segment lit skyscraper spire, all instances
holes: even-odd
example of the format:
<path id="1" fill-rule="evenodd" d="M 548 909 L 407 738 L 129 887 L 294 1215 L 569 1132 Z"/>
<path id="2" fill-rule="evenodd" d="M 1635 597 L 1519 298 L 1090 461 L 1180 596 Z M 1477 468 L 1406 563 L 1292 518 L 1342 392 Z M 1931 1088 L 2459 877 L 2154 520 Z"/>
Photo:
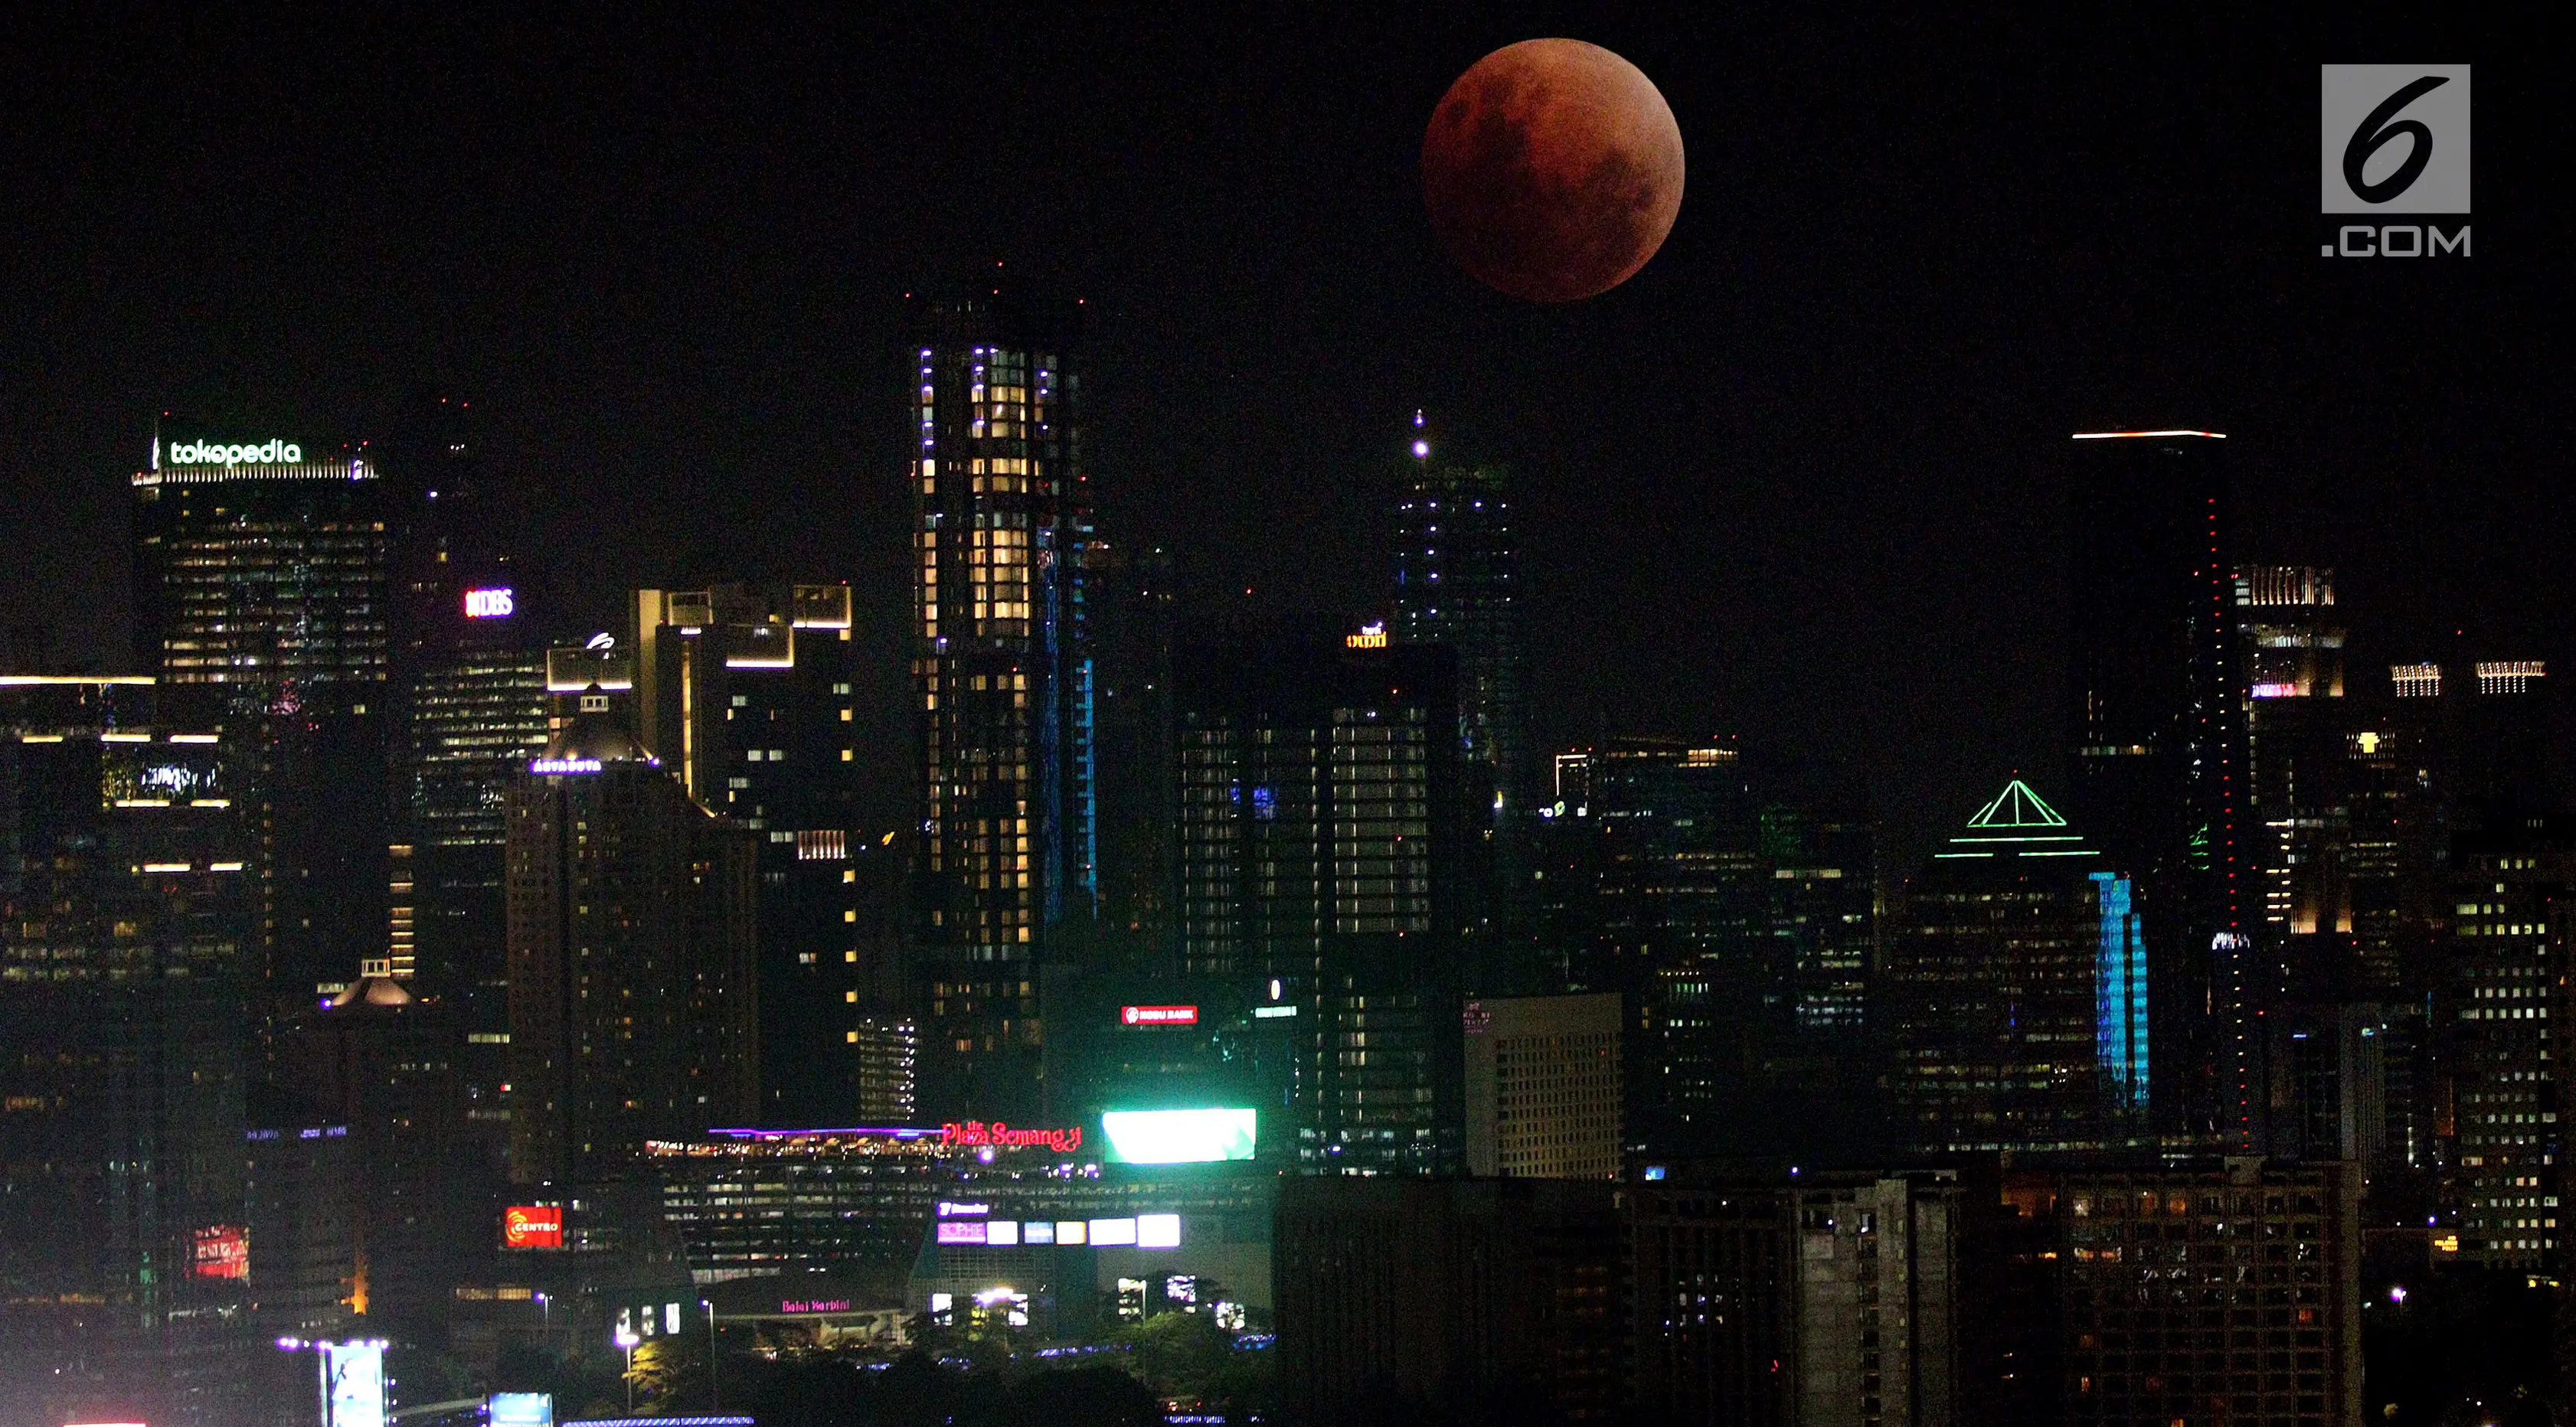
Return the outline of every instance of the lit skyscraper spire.
<path id="1" fill-rule="evenodd" d="M 1526 743 L 1517 560 L 1510 472 L 1498 464 L 1458 459 L 1417 408 L 1406 431 L 1409 457 L 1396 514 L 1395 635 L 1402 642 L 1448 644 L 1458 652 L 1461 751 L 1468 765 L 1490 781 L 1502 808 L 1518 808 L 1531 788 L 1523 764 Z"/>

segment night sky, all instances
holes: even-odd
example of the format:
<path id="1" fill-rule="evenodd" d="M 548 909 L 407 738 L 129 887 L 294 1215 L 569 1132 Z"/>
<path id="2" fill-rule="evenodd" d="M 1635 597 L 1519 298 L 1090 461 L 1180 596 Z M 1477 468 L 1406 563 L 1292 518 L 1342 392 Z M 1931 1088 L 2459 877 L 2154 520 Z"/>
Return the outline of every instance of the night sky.
<path id="1" fill-rule="evenodd" d="M 871 711 L 886 753 L 882 818 L 901 807 L 904 293 L 986 265 L 1088 302 L 1091 468 L 1108 539 L 1174 547 L 1199 589 L 1249 589 L 1274 631 L 1323 635 L 1380 609 L 1388 577 L 1384 511 L 1413 407 L 1521 471 L 1536 714 L 1545 743 L 1614 730 L 1734 734 L 1771 785 L 1878 812 L 1905 845 L 1958 822 L 2013 767 L 2059 781 L 2065 435 L 2081 428 L 2185 425 L 2229 432 L 2261 558 L 2336 565 L 2362 671 L 2398 655 L 2544 656 L 2571 678 L 2576 510 L 2569 479 L 2570 157 L 2565 35 L 2527 21 L 2336 5 L 2309 21 L 1942 20 L 1588 5 L 1534 10 L 1295 6 L 1239 16 L 1174 5 L 1053 19 L 1024 7 L 917 7 L 735 24 L 447 16 L 315 31 L 229 16 L 102 20 L 85 32 L 0 30 L 12 63 L 0 157 L 0 568 L 13 627 L 49 626 L 58 658 L 116 667 L 126 648 L 126 485 L 161 408 L 329 439 L 381 432 L 427 383 L 475 400 L 487 458 L 521 484 L 533 546 L 589 629 L 624 585 L 733 576 L 853 579 L 885 656 Z M 1663 88 L 1688 146 L 1688 192 L 1665 250 L 1625 287 L 1572 307 L 1536 308 L 1477 287 L 1437 250 L 1419 199 L 1421 127 L 1451 78 L 1491 48 L 1565 34 L 1619 51 Z M 2475 63 L 2477 256 L 2406 263 L 2319 258 L 2317 64 L 2331 59 Z"/>

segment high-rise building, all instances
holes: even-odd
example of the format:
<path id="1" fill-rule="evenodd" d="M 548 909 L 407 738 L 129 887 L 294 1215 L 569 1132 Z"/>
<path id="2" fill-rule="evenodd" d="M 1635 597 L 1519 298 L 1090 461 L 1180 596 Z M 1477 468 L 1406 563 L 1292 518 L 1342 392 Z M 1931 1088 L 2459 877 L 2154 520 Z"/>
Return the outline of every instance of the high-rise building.
<path id="1" fill-rule="evenodd" d="M 1298 1159 L 1308 1172 L 1434 1172 L 1455 1167 L 1460 1151 L 1458 1007 L 1464 805 L 1456 796 L 1455 662 L 1448 648 L 1375 643 L 1194 652 L 1183 660 L 1178 693 L 1179 952 L 1185 977 L 1267 989 L 1269 1001 L 1292 1005 L 1300 1054 L 1290 1079 Z"/>
<path id="2" fill-rule="evenodd" d="M 853 724 L 855 665 L 849 586 L 834 583 L 765 586 L 721 585 L 698 591 L 638 590 L 625 647 L 633 652 L 637 737 L 698 803 L 758 834 L 762 1120 L 773 1125 L 847 1124 L 857 1097 L 862 1021 L 898 1009 L 879 1000 L 894 955 L 887 895 L 896 885 L 877 868 L 896 855 L 890 844 L 858 827 L 859 747 Z"/>
<path id="3" fill-rule="evenodd" d="M 2256 565 L 2236 579 L 2248 713 L 2246 780 L 2253 832 L 2247 854 L 2261 882 L 2261 917 L 2267 954 L 2277 962 L 2309 949 L 2293 946 L 2293 939 L 2348 937 L 2354 929 L 2344 851 L 2351 827 L 2348 786 L 2349 751 L 2343 658 L 2346 631 L 2337 624 L 2332 570 Z"/>
<path id="4" fill-rule="evenodd" d="M 1397 505 L 1394 637 L 1401 642 L 1446 644 L 1458 652 L 1461 757 L 1469 784 L 1496 798 L 1490 823 L 1505 828 L 1524 812 L 1534 790 L 1528 755 L 1521 607 L 1510 475 L 1499 465 L 1458 459 L 1417 410 L 1410 431 L 1404 487 Z"/>
<path id="5" fill-rule="evenodd" d="M 2015 1345 L 2018 1382 L 2039 1410 L 2029 1417 L 1993 1412 L 1989 1420 L 2165 1427 L 2173 1421 L 2350 1424 L 2362 1422 L 2360 1172 L 2347 1162 L 2283 1163 L 2231 1156 L 2223 1162 L 2012 1169 L 2003 1174 L 2005 1283 L 1995 1308 L 2024 1317 Z"/>
<path id="6" fill-rule="evenodd" d="M 2149 938 L 2150 1003 L 2161 1066 L 2154 1117 L 2160 1130 L 2249 1146 L 2259 1132 L 2254 965 L 2262 886 L 2249 855 L 2250 807 L 2237 624 L 2233 495 L 2219 433 L 2165 430 L 2081 433 L 2073 445 L 2068 702 L 2074 811 L 2129 876 Z"/>
<path id="7" fill-rule="evenodd" d="M 2563 939 L 2553 936 L 2553 922 L 2576 901 L 2576 839 L 2562 818 L 2500 809 L 2455 836 L 2451 850 L 2449 979 L 2434 1001 L 2451 1036 L 2447 1066 L 2455 1139 L 2453 1155 L 2459 1252 L 2466 1260 L 2531 1271 L 2555 1271 L 2560 1240 L 2556 1166 L 2562 1162 L 2561 1099 L 2556 1092 L 2564 1044 L 2551 1034 L 2566 975 Z"/>
<path id="8" fill-rule="evenodd" d="M 344 1176 L 327 1188 L 346 1198 L 345 1219 L 355 1244 L 352 1306 L 374 1325 L 394 1324 L 415 1331 L 442 1324 L 449 1293 L 500 1210 L 498 1168 L 458 1153 L 469 1128 L 458 1068 L 465 1035 L 450 1003 L 416 997 L 407 983 L 382 974 L 363 976 L 283 1031 L 281 1061 L 291 1070 L 294 1091 L 314 1104 L 350 1143 Z"/>
<path id="9" fill-rule="evenodd" d="M 1799 1032 L 1807 1037 L 1846 1036 L 1865 1029 L 1870 976 L 1877 959 L 1876 836 L 1866 822 L 1818 820 L 1789 805 L 1772 805 L 1761 812 L 1762 856 L 1770 871 L 1770 933 L 1775 946 L 1773 961 L 1786 974 L 1789 1005 Z"/>
<path id="10" fill-rule="evenodd" d="M 1613 993 L 1544 997 L 1489 998 L 1467 1002 L 1465 1016 L 1466 1168 L 1474 1175 L 1568 1179 L 1616 1179 L 1620 1174 L 1622 1149 L 1621 998 Z"/>
<path id="11" fill-rule="evenodd" d="M 1540 819 L 1542 921 L 1563 947 L 1554 958 L 1565 990 L 1617 991 L 1626 999 L 1633 1029 L 1626 1046 L 1629 1134 L 1666 1152 L 1733 1144 L 1745 1153 L 1795 1152 L 1798 1125 L 1816 1125 L 1797 1087 L 1773 1075 L 1797 1049 L 1796 996 L 1782 958 L 1794 954 L 1797 939 L 1773 937 L 1773 876 L 1763 857 L 1760 810 L 1734 748 L 1666 739 L 1622 738 L 1606 743 L 1565 768 L 1583 783 L 1578 799 Z"/>
<path id="12" fill-rule="evenodd" d="M 134 574 L 139 655 L 167 686 L 193 691 L 206 706 L 205 721 L 222 719 L 239 755 L 234 796 L 259 839 L 252 852 L 262 1010 L 272 1018 L 301 1005 L 323 984 L 341 985 L 361 957 L 381 955 L 388 939 L 390 773 L 388 513 L 383 485 L 369 459 L 295 442 L 185 439 L 156 432 L 150 466 L 132 477 L 137 544 Z"/>
<path id="13" fill-rule="evenodd" d="M 127 1391 L 123 1404 L 151 1409 L 153 1421 L 228 1423 L 247 1261 L 242 1139 L 254 896 L 235 786 L 237 746 L 210 725 L 163 721 L 150 677 L 80 678 L 0 678 L 0 1047 L 0 1254 L 9 1286 L 0 1303 L 0 1402 L 76 1420 Z"/>
<path id="14" fill-rule="evenodd" d="M 510 1173 L 518 1184 L 601 1182 L 630 1169 L 645 1140 L 695 1135 L 715 1125 L 743 1125 L 757 1105 L 756 835 L 706 812 L 605 713 L 581 714 L 524 773 L 509 797 Z"/>
<path id="15" fill-rule="evenodd" d="M 1921 1152 L 2094 1150 L 2147 1142 L 2151 1063 L 2160 1072 L 2166 1058 L 2159 1047 L 2151 1062 L 2147 952 L 2129 878 L 2109 856 L 2096 850 L 2028 786 L 2015 778 L 1908 884 L 1886 971 L 1898 1142 Z"/>
<path id="16" fill-rule="evenodd" d="M 1118 547 L 1096 543 L 1093 590 L 1099 642 L 1099 719 L 1103 921 L 1134 957 L 1162 970 L 1170 968 L 1174 841 L 1169 809 L 1174 806 L 1174 665 L 1178 640 L 1176 564 L 1164 547 Z"/>
<path id="17" fill-rule="evenodd" d="M 1078 953 L 1098 912 L 1094 681 L 1086 569 L 1093 517 L 1081 437 L 1078 308 L 992 293 L 926 299 L 917 310 L 919 380 L 910 401 L 915 636 L 913 650 L 919 800 L 911 936 L 920 960 L 912 996 L 929 1011 L 923 1019 L 923 1109 L 934 1116 L 1026 1117 L 1044 1106 L 1040 967 L 1054 956 Z"/>
<path id="18" fill-rule="evenodd" d="M 2006 1379 L 1997 1370 L 1992 1311 L 1978 1312 L 1980 1187 L 1954 1171 L 1766 1174 L 1688 1163 L 1649 1164 L 1625 1185 L 1632 1267 L 1633 1406 L 1652 1420 L 1689 1423 L 1924 1424 L 2003 1420 Z"/>

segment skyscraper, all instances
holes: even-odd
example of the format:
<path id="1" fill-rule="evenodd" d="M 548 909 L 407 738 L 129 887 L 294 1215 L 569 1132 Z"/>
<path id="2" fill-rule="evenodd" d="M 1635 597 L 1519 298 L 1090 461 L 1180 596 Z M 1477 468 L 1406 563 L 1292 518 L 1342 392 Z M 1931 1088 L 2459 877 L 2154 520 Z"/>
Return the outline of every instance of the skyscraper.
<path id="1" fill-rule="evenodd" d="M 1458 652 L 1461 755 L 1471 780 L 1498 796 L 1493 822 L 1506 826 L 1534 794 L 1528 758 L 1520 597 L 1510 474 L 1500 465 L 1458 459 L 1417 411 L 1413 418 L 1405 483 L 1396 508 L 1395 638 L 1405 642 L 1446 644 Z"/>
<path id="2" fill-rule="evenodd" d="M 0 678 L 0 1047 L 0 1255 L 9 1288 L 0 1303 L 0 1401 L 79 1416 L 102 1370 L 115 1386 L 164 1385 L 153 1420 L 230 1421 L 229 1404 L 210 1404 L 241 1347 L 230 1331 L 243 1299 L 244 1195 L 242 1129 L 254 896 L 233 782 L 236 747 L 209 725 L 160 721 L 149 677 L 77 678 Z"/>
<path id="3" fill-rule="evenodd" d="M 605 713 L 585 713 L 529 764 L 509 797 L 510 1172 L 515 1183 L 594 1183 L 624 1172 L 647 1139 L 674 1139 L 745 1121 L 756 1111 L 758 1069 L 754 835 L 705 811 Z"/>
<path id="4" fill-rule="evenodd" d="M 1294 1006 L 1295 1062 L 1288 1092 L 1301 1166 L 1310 1172 L 1433 1172 L 1455 1168 L 1460 1151 L 1458 996 L 1463 919 L 1459 878 L 1466 813 L 1458 789 L 1454 654 L 1441 646 L 1392 646 L 1356 636 L 1346 646 L 1194 651 L 1182 660 L 1178 703 L 1179 886 L 1175 897 L 1183 976 L 1265 989 L 1267 1000 Z"/>
<path id="5" fill-rule="evenodd" d="M 381 954 L 388 939 L 388 815 L 391 806 L 387 512 L 382 484 L 368 460 L 282 439 L 241 442 L 179 436 L 156 432 L 150 467 L 131 478 L 138 544 L 134 570 L 139 653 L 165 684 L 164 701 L 193 690 L 236 739 L 236 798 L 259 837 L 251 858 L 259 902 L 260 1001 L 271 1017 L 302 1004 L 320 985 L 345 983 L 360 958 Z"/>
<path id="6" fill-rule="evenodd" d="M 2146 1143 L 2153 1058 L 2146 948 L 2129 878 L 2018 778 L 1973 817 L 1906 889 L 1886 968 L 1898 1141 L 1917 1152 L 2086 1150 Z"/>
<path id="7" fill-rule="evenodd" d="M 626 647 L 633 652 L 636 719 L 640 740 L 698 803 L 758 835 L 760 887 L 761 1116 L 772 1125 L 848 1124 L 858 1096 L 862 1020 L 892 1009 L 877 1002 L 892 959 L 885 894 L 893 881 L 875 874 L 894 849 L 857 827 L 858 748 L 853 721 L 854 654 L 849 586 L 817 583 L 636 591 Z"/>
<path id="8" fill-rule="evenodd" d="M 2566 1000 L 2565 936 L 2552 926 L 2576 904 L 2576 842 L 2564 820 L 2524 810 L 2490 809 L 2483 824 L 2462 829 L 2451 848 L 2449 977 L 2434 1000 L 2451 1035 L 2449 1102 L 2453 1106 L 2459 1250 L 2470 1261 L 2534 1271 L 2552 1270 L 2562 1261 L 2557 1166 L 2563 1163 L 2563 1029 L 2551 1035 Z"/>
<path id="9" fill-rule="evenodd" d="M 911 398 L 915 635 L 913 655 L 919 788 L 912 936 L 921 958 L 913 995 L 930 1011 L 922 1026 L 922 1108 L 933 1117 L 1027 1118 L 1044 1107 L 1040 966 L 1085 944 L 1098 900 L 1093 684 L 1086 565 L 1093 525 L 1081 437 L 1077 307 L 983 292 L 923 300 L 916 309 L 918 384 Z"/>
<path id="10" fill-rule="evenodd" d="M 2244 697 L 2236 639 L 2234 510 L 2219 432 L 2160 430 L 2080 433 L 2073 448 L 2068 710 L 2074 812 L 2130 876 L 2150 941 L 2149 962 L 2159 1061 L 2156 1114 L 2159 1128 L 2248 1147 L 2258 1135 L 2255 933 L 2260 914 L 2260 882 L 2249 859 Z"/>
<path id="11" fill-rule="evenodd" d="M 1490 998 L 1467 1002 L 1465 1017 L 1466 1162 L 1470 1173 L 1481 1176 L 1616 1179 L 1623 1151 L 1621 1073 L 1622 1003 L 1615 993 L 1570 996 Z"/>

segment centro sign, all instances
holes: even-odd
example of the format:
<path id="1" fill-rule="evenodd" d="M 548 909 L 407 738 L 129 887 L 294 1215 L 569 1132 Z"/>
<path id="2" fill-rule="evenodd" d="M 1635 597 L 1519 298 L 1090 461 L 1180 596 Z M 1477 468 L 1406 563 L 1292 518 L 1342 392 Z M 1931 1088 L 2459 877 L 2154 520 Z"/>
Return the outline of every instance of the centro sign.
<path id="1" fill-rule="evenodd" d="M 172 442 L 166 447 L 165 460 L 170 465 L 204 465 L 227 466 L 300 463 L 303 457 L 300 444 L 273 439 L 263 443 L 249 444 L 228 444 L 206 441 Z"/>

